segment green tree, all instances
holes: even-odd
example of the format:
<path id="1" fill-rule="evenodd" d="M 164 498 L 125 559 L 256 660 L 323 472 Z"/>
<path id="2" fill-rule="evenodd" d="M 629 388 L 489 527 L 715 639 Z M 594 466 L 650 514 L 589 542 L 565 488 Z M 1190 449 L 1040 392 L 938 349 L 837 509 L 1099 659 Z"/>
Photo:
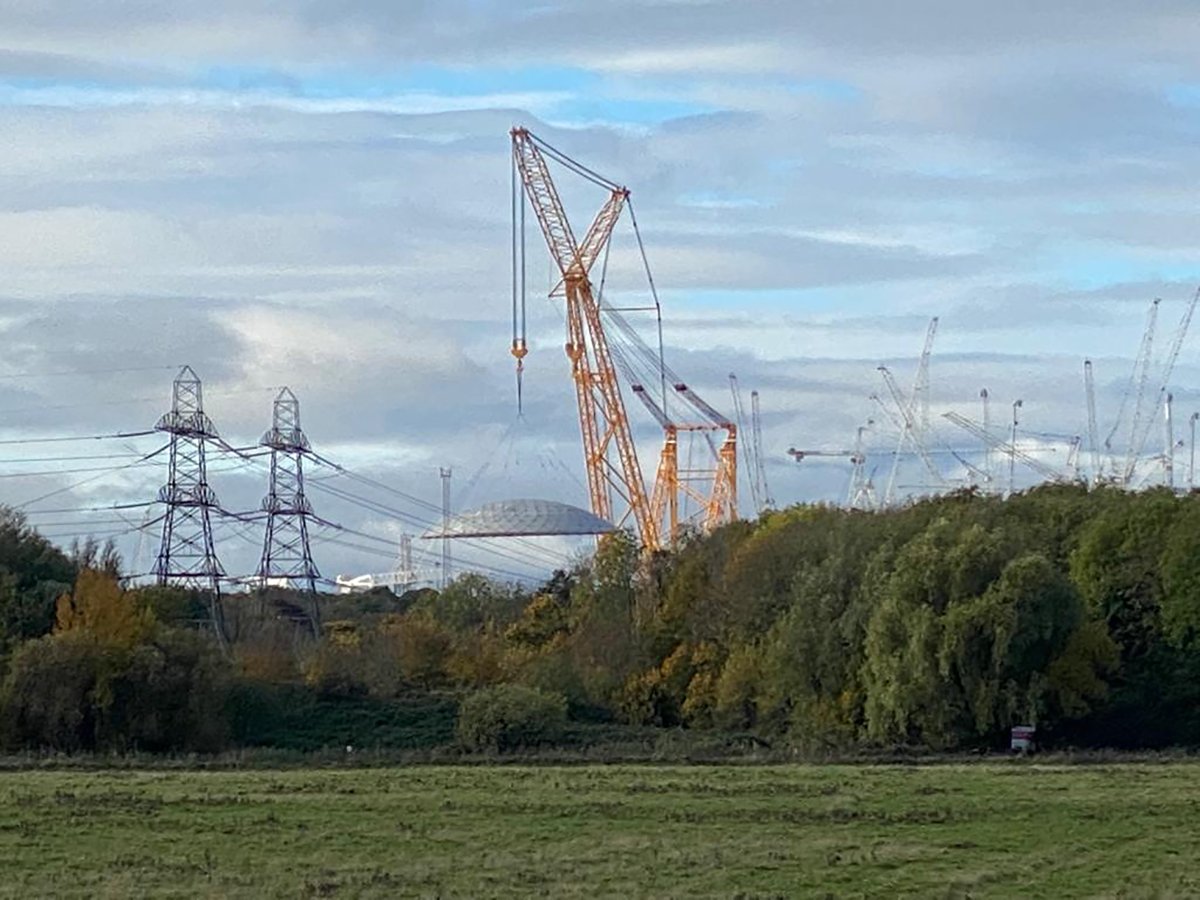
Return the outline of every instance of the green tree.
<path id="1" fill-rule="evenodd" d="M 1163 590 L 1160 566 L 1164 544 L 1179 508 L 1178 501 L 1170 491 L 1153 490 L 1140 494 L 1124 495 L 1084 526 L 1079 536 L 1078 545 L 1070 559 L 1071 576 L 1093 615 L 1105 621 L 1125 660 L 1134 659 L 1150 651 L 1161 636 L 1160 619 Z"/>

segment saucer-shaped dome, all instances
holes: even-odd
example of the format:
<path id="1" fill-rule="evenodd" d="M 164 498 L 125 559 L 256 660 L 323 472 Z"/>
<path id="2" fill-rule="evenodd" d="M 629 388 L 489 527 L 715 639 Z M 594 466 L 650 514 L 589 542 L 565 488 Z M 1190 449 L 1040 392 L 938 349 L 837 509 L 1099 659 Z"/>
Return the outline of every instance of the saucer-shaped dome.
<path id="1" fill-rule="evenodd" d="M 559 535 L 583 535 L 609 533 L 616 530 L 612 524 L 579 507 L 554 501 L 534 499 L 514 499 L 488 503 L 475 510 L 452 517 L 444 532 L 439 525 L 425 534 L 424 538 L 459 538 L 482 537 Z"/>

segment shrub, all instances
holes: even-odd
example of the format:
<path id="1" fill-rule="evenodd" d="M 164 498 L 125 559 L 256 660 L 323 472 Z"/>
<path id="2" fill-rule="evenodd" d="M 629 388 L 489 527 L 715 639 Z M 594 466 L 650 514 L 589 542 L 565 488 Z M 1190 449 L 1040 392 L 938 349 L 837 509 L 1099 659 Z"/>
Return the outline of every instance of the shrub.
<path id="1" fill-rule="evenodd" d="M 566 699 L 561 694 L 544 692 L 517 684 L 503 684 L 475 691 L 460 706 L 456 731 L 459 742 L 466 750 L 502 752 L 549 743 L 561 739 L 566 720 Z"/>
<path id="2" fill-rule="evenodd" d="M 103 703 L 105 675 L 112 667 L 114 654 L 93 637 L 82 632 L 45 637 L 26 642 L 14 653 L 0 698 L 0 743 L 7 747 L 29 746 L 71 751 L 96 749 L 100 727 L 97 706 Z"/>
<path id="3" fill-rule="evenodd" d="M 227 729 L 225 714 L 226 666 L 209 638 L 181 630 L 161 629 L 149 639 L 127 649 L 103 641 L 84 628 L 25 642 L 14 654 L 0 697 L 0 741 L 7 745 L 64 750 L 217 750 L 225 744 Z"/>

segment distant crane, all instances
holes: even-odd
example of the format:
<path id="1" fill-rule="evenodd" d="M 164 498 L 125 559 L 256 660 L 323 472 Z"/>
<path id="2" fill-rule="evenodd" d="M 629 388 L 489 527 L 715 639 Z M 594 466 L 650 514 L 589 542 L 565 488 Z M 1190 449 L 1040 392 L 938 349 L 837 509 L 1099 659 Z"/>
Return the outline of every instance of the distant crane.
<path id="1" fill-rule="evenodd" d="M 930 429 L 929 422 L 930 383 L 929 372 L 932 349 L 938 326 L 938 318 L 933 316 L 928 326 L 909 397 L 905 398 L 888 367 L 882 365 L 877 368 L 883 377 L 894 404 L 901 424 L 899 440 L 884 495 L 883 502 L 885 506 L 892 502 L 900 462 L 907 444 L 911 443 L 924 463 L 929 474 L 935 484 L 945 484 L 944 480 L 929 454 L 926 441 Z"/>
<path id="2" fill-rule="evenodd" d="M 926 445 L 923 433 L 914 417 L 914 405 L 911 401 L 906 402 L 890 370 L 885 366 L 879 366 L 878 370 L 882 376 L 894 403 L 899 410 L 902 428 L 896 456 L 885 493 L 884 504 L 890 504 L 893 496 L 896 477 L 900 458 L 906 443 L 911 442 L 918 455 L 935 483 L 943 484 L 944 480 Z"/>
<path id="3" fill-rule="evenodd" d="M 1160 384 L 1157 397 L 1157 406 L 1161 408 L 1165 405 L 1169 409 L 1168 393 L 1169 389 L 1168 384 L 1181 351 L 1200 297 L 1199 288 L 1185 309 L 1163 363 L 1159 380 Z M 1126 462 L 1125 482 L 1132 479 L 1134 469 L 1144 447 L 1149 434 L 1151 424 L 1148 420 L 1140 432 L 1135 428 L 1131 435 L 1131 449 Z"/>
<path id="4" fill-rule="evenodd" d="M 853 450 L 799 449 L 790 447 L 786 452 L 798 463 L 809 457 L 822 458 L 847 459 L 852 463 L 852 470 L 848 495 L 850 508 L 855 508 L 860 493 L 868 493 L 869 489 L 863 480 L 862 475 L 865 460 L 860 446 Z M 855 442 L 861 445 L 862 428 L 859 428 L 859 440 Z"/>
<path id="5" fill-rule="evenodd" d="M 354 576 L 338 575 L 335 580 L 338 594 L 347 594 L 367 591 L 379 587 L 385 587 L 398 593 L 402 593 L 422 583 L 432 584 L 432 580 L 414 567 L 411 535 L 403 534 L 400 538 L 397 558 L 393 569 L 388 572 L 366 574 Z"/>
<path id="6" fill-rule="evenodd" d="M 1103 476 L 1103 467 L 1101 451 L 1098 436 L 1098 432 L 1093 365 L 1091 359 L 1084 359 L 1084 376 L 1087 413 L 1087 430 L 1093 483 L 1099 483 Z"/>
<path id="7" fill-rule="evenodd" d="M 868 419 L 865 425 L 857 427 L 854 454 L 852 458 L 853 466 L 848 499 L 848 506 L 852 509 L 871 509 L 875 507 L 876 500 L 873 481 L 866 471 L 866 457 L 864 441 L 864 436 L 867 430 L 874 424 L 874 420 Z"/>
<path id="8" fill-rule="evenodd" d="M 746 427 L 746 417 L 738 379 L 736 373 L 729 373 L 729 379 L 738 433 L 751 435 L 751 439 L 742 441 L 743 460 L 755 512 L 760 513 L 775 506 L 770 493 L 765 468 L 765 456 L 762 443 L 761 415 L 758 390 L 751 390 L 751 410 L 749 428 Z"/>
<path id="9" fill-rule="evenodd" d="M 990 397 L 988 389 L 984 386 L 979 393 L 982 409 L 982 427 L 986 433 L 991 433 L 990 408 Z M 984 470 L 985 482 L 990 488 L 993 478 L 992 453 L 991 445 L 984 443 Z"/>
<path id="10" fill-rule="evenodd" d="M 1173 396 L 1167 392 L 1163 408 L 1164 448 L 1163 454 L 1164 480 L 1167 487 L 1174 489 L 1174 452 L 1175 446 L 1172 415 L 1172 406 Z"/>
<path id="11" fill-rule="evenodd" d="M 866 470 L 865 434 L 874 424 L 874 420 L 868 419 L 865 424 L 857 428 L 854 449 L 850 450 L 838 449 L 805 449 L 789 448 L 787 452 L 798 463 L 809 457 L 848 459 L 852 464 L 852 471 L 846 501 L 850 509 L 871 509 L 875 507 L 876 500 L 873 482 Z"/>
<path id="12" fill-rule="evenodd" d="M 1192 490 L 1195 486 L 1195 458 L 1196 436 L 1196 424 L 1200 417 L 1200 412 L 1193 412 L 1189 419 L 1190 434 L 1189 451 L 1188 487 Z"/>
<path id="13" fill-rule="evenodd" d="M 758 482 L 754 474 L 756 469 L 755 450 L 752 442 L 742 441 L 743 460 L 751 495 L 753 507 L 756 513 L 761 512 L 763 505 L 763 499 L 760 492 Z M 736 423 L 739 432 L 743 434 L 747 432 L 744 406 L 741 395 L 740 386 L 736 373 L 731 372 L 728 376 Z"/>
<path id="14" fill-rule="evenodd" d="M 1131 398 L 1135 398 L 1130 431 L 1129 454 L 1133 454 L 1134 436 L 1140 429 L 1141 407 L 1148 379 L 1160 300 L 1156 299 L 1151 303 L 1145 328 L 1127 387 L 1123 393 L 1116 418 L 1104 442 L 1105 454 L 1111 459 L 1115 460 L 1113 442 L 1123 423 L 1125 413 L 1130 404 Z M 1113 472 L 1115 479 L 1122 484 L 1128 484 L 1129 478 L 1125 472 L 1133 466 L 1127 465 Z"/>
<path id="15" fill-rule="evenodd" d="M 1022 450 L 1016 447 L 1013 443 L 1002 440 L 984 430 L 981 425 L 954 411 L 942 414 L 945 418 L 990 446 L 1013 460 L 1019 461 L 1049 481 L 1060 483 L 1068 480 L 1061 473 Z"/>
<path id="16" fill-rule="evenodd" d="M 758 390 L 751 390 L 751 409 L 752 441 L 756 463 L 755 476 L 758 482 L 765 507 L 769 509 L 774 508 L 775 503 L 769 487 L 765 465 L 765 455 L 763 449 L 761 412 L 760 407 L 760 396 Z"/>

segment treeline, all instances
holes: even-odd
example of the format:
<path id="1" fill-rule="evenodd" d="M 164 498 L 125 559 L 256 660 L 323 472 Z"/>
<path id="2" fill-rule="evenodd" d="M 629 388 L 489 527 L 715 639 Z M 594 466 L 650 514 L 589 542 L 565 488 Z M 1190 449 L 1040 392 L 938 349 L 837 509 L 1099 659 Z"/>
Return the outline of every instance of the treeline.
<path id="1" fill-rule="evenodd" d="M 233 745 L 463 746 L 476 751 L 574 739 L 581 728 L 629 735 L 665 728 L 742 736 L 803 751 L 899 746 L 943 750 L 1001 748 L 1012 724 L 1036 724 L 1042 741 L 1067 747 L 1200 745 L 1200 496 L 1047 485 L 1006 500 L 965 491 L 876 514 L 802 505 L 734 525 L 647 560 L 627 535 L 608 538 L 591 559 L 532 591 L 465 574 L 444 590 L 320 598 L 321 626 L 314 638 L 308 599 L 284 590 L 226 597 L 228 646 L 220 646 L 205 627 L 206 598 L 156 587 L 123 591 L 113 577 L 119 561 L 94 547 L 62 555 L 10 514 L 0 524 L 0 741 L 10 746 L 80 749 L 210 750 Z"/>

